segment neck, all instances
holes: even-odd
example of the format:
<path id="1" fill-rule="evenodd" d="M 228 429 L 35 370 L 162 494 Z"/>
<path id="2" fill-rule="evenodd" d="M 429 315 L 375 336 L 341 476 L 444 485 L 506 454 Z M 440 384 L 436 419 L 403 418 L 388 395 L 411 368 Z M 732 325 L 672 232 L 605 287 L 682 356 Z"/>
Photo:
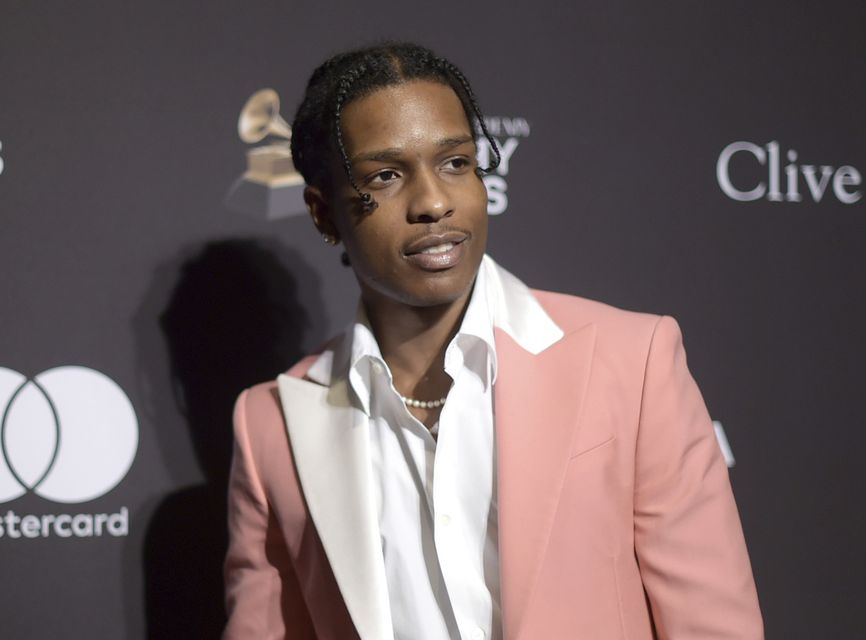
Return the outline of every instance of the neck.
<path id="1" fill-rule="evenodd" d="M 413 307 L 379 296 L 363 295 L 365 308 L 381 352 L 392 373 L 396 389 L 404 395 L 426 400 L 441 398 L 450 387 L 451 380 L 444 370 L 444 358 L 446 347 L 459 329 L 472 290 L 450 303 L 429 307 Z"/>

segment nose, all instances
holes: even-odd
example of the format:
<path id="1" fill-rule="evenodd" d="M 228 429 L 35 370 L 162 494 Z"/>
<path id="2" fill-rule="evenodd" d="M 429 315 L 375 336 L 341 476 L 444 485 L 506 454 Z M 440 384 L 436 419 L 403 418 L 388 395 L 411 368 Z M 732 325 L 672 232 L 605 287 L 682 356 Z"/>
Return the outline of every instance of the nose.
<path id="1" fill-rule="evenodd" d="M 435 170 L 421 171 L 416 175 L 411 186 L 412 190 L 407 213 L 408 221 L 415 223 L 426 223 L 435 222 L 453 213 L 453 206 L 448 190 Z"/>

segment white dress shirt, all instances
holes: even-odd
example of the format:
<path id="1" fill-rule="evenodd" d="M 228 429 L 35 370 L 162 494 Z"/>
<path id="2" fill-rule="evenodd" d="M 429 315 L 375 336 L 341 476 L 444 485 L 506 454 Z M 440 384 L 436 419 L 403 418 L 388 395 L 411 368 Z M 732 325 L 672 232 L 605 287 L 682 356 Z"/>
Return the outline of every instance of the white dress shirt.
<path id="1" fill-rule="evenodd" d="M 394 385 L 362 307 L 345 337 L 351 340 L 347 375 L 359 409 L 367 416 L 375 497 L 394 633 L 396 640 L 430 639 L 497 640 L 502 637 L 501 627 L 493 395 L 497 366 L 493 327 L 501 327 L 527 350 L 537 353 L 562 337 L 562 332 L 546 314 L 524 284 L 484 256 L 461 327 L 445 351 L 445 372 L 454 380 L 433 433 L 409 413 Z M 307 376 L 327 381 L 332 363 L 322 359 L 313 364 Z"/>

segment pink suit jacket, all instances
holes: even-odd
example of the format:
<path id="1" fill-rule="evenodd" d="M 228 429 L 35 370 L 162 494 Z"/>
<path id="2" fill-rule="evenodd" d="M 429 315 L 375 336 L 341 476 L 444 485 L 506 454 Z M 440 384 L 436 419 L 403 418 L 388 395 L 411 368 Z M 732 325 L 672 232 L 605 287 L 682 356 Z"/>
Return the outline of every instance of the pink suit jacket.
<path id="1" fill-rule="evenodd" d="M 566 336 L 537 355 L 525 351 L 502 330 L 495 330 L 499 367 L 495 398 L 503 630 L 506 640 L 606 639 L 758 640 L 764 634 L 749 560 L 727 473 L 703 399 L 687 368 L 679 328 L 671 318 L 628 312 L 576 297 L 535 291 L 535 296 Z M 354 423 L 344 384 L 338 379 L 328 389 L 303 378 L 315 355 L 301 361 L 276 383 L 261 384 L 242 393 L 235 414 L 236 442 L 230 489 L 230 546 L 225 566 L 229 620 L 224 639 L 315 638 L 334 640 L 388 638 L 390 619 L 376 531 L 364 477 L 365 432 Z"/>

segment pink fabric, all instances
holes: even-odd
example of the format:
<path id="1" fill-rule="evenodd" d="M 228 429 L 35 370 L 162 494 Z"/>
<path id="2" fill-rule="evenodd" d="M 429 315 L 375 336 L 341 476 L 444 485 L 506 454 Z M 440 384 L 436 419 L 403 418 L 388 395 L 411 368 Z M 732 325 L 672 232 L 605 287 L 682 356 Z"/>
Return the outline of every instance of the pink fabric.
<path id="1" fill-rule="evenodd" d="M 747 553 L 727 474 L 703 400 L 687 369 L 678 326 L 672 319 L 628 312 L 572 296 L 535 292 L 542 305 L 567 334 L 560 342 L 536 356 L 524 351 L 502 331 L 495 333 L 499 370 L 495 391 L 503 625 L 506 640 L 567 639 L 651 639 L 750 640 L 763 638 L 761 617 Z M 302 496 L 274 382 L 248 389 L 238 400 L 235 417 L 236 445 L 230 490 L 230 547 L 226 562 L 226 583 L 229 618 L 225 639 L 312 638 L 343 640 L 357 637 Z M 311 355 L 289 372 L 301 378 L 315 358 Z"/>

